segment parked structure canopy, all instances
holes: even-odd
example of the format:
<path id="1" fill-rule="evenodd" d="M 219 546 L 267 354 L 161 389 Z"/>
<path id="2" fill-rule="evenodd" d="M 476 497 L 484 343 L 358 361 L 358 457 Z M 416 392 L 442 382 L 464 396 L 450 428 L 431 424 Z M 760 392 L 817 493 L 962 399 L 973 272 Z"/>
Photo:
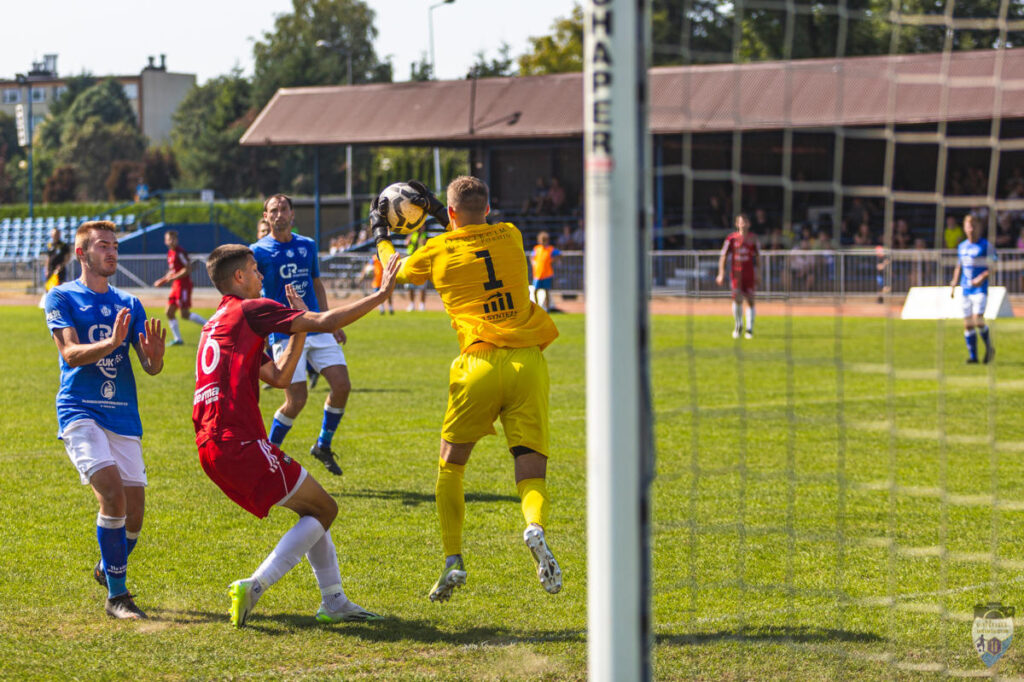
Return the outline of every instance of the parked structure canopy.
<path id="1" fill-rule="evenodd" d="M 1024 48 L 929 54 L 658 68 L 650 70 L 650 128 L 654 134 L 920 123 L 1024 116 Z M 280 89 L 241 138 L 242 145 L 421 144 L 464 144 L 478 141 L 580 137 L 583 132 L 583 73 L 527 77 L 294 88 Z"/>

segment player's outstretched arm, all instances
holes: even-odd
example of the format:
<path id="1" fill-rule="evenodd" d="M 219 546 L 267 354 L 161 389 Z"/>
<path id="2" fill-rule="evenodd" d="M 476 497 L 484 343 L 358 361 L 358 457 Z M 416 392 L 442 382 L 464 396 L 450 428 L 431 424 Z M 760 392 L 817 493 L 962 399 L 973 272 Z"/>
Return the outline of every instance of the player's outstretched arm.
<path id="1" fill-rule="evenodd" d="M 84 344 L 80 342 L 74 327 L 56 328 L 53 333 L 53 338 L 58 350 L 65 361 L 70 367 L 77 367 L 95 363 L 116 350 L 127 337 L 130 327 L 131 317 L 128 308 L 123 308 L 117 312 L 112 329 L 111 336 L 93 343 Z"/>
<path id="2" fill-rule="evenodd" d="M 138 339 L 134 346 L 142 367 L 149 375 L 155 375 L 162 371 L 165 345 L 166 330 L 161 329 L 161 321 L 157 318 L 150 318 L 144 322 L 145 332 L 139 334 Z"/>
<path id="3" fill-rule="evenodd" d="M 396 254 L 389 232 L 389 227 L 386 217 L 389 205 L 387 198 L 382 199 L 378 197 L 373 199 L 371 206 L 370 218 L 371 230 L 377 249 L 378 257 L 381 263 L 388 263 Z M 407 283 L 407 279 L 402 276 L 401 264 L 405 261 L 402 259 L 399 264 L 399 268 L 396 277 L 396 283 Z"/>
<path id="4" fill-rule="evenodd" d="M 287 388 L 290 384 L 303 348 L 307 333 L 299 332 L 291 335 L 283 353 L 277 359 L 263 364 L 260 369 L 260 379 L 266 383 L 276 388 Z M 286 284 L 285 293 L 291 307 L 297 310 L 308 311 L 308 308 L 303 300 L 297 293 L 293 284 Z"/>
<path id="5" fill-rule="evenodd" d="M 954 269 L 952 277 L 950 282 L 951 294 L 951 298 L 955 297 L 955 289 L 960 278 L 961 272 L 961 266 L 958 260 Z"/>
<path id="6" fill-rule="evenodd" d="M 349 324 L 375 309 L 391 295 L 395 287 L 400 260 L 397 255 L 393 254 L 384 267 L 380 290 L 353 303 L 328 310 L 320 313 L 307 312 L 291 321 L 291 332 L 331 332 Z"/>
<path id="7" fill-rule="evenodd" d="M 412 203 L 416 204 L 426 211 L 447 229 L 449 222 L 448 214 L 446 208 L 431 191 L 427 188 L 425 184 L 417 180 L 410 180 L 406 183 L 417 192 L 417 196 L 411 198 Z"/>

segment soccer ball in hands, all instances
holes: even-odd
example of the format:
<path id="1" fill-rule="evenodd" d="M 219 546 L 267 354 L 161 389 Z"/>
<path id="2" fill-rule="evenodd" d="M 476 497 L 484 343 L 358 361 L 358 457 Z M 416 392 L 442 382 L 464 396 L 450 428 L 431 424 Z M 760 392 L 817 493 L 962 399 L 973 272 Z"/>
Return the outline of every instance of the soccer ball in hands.
<path id="1" fill-rule="evenodd" d="M 391 231 L 400 234 L 408 234 L 417 230 L 424 224 L 427 214 L 422 207 L 412 202 L 412 198 L 418 194 L 411 186 L 403 182 L 388 185 L 379 196 L 379 200 L 387 199 L 388 207 L 386 218 Z"/>

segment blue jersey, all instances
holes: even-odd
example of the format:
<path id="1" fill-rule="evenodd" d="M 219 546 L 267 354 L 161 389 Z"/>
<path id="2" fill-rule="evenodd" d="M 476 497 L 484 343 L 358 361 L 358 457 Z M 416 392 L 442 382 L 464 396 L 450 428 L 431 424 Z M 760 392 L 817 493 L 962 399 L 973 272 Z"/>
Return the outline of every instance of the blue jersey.
<path id="1" fill-rule="evenodd" d="M 989 264 L 997 260 L 996 252 L 986 239 L 982 238 L 975 242 L 964 240 L 957 247 L 958 260 L 961 270 L 960 284 L 964 295 L 988 292 L 988 277 L 979 286 L 974 286 L 970 283 L 975 277 L 988 271 Z"/>
<path id="2" fill-rule="evenodd" d="M 106 293 L 96 293 L 76 280 L 51 289 L 45 297 L 46 320 L 49 331 L 70 327 L 75 329 L 80 343 L 95 343 L 111 336 L 116 313 L 123 308 L 128 308 L 131 315 L 130 330 L 124 342 L 113 352 L 94 363 L 71 368 L 60 355 L 61 380 L 56 399 L 56 406 L 60 436 L 71 423 L 80 419 L 92 419 L 103 428 L 120 435 L 142 437 L 135 381 L 129 355 L 129 347 L 145 329 L 146 313 L 139 300 L 110 286 Z"/>
<path id="3" fill-rule="evenodd" d="M 313 285 L 313 280 L 320 277 L 318 255 L 315 240 L 293 233 L 289 242 L 278 242 L 272 235 L 268 235 L 251 245 L 259 271 L 264 276 L 261 295 L 289 307 L 290 305 L 285 294 L 285 285 L 291 283 L 310 311 L 319 312 L 319 305 Z M 287 341 L 288 335 L 273 332 L 268 337 L 271 344 Z"/>

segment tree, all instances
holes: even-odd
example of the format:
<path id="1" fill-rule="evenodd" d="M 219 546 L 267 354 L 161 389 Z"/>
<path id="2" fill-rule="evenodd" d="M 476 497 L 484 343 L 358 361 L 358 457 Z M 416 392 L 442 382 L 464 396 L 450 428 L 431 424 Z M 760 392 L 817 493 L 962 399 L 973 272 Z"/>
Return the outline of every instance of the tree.
<path id="1" fill-rule="evenodd" d="M 414 82 L 421 82 L 433 80 L 434 77 L 432 65 L 427 60 L 426 54 L 421 56 L 420 60 L 410 64 L 411 70 L 410 80 Z"/>
<path id="2" fill-rule="evenodd" d="M 43 202 L 48 203 L 75 201 L 78 182 L 74 166 L 65 165 L 57 168 L 47 180 L 43 189 Z"/>
<path id="3" fill-rule="evenodd" d="M 293 12 L 276 17 L 273 32 L 266 32 L 254 46 L 254 68 L 252 104 L 261 109 L 279 88 L 301 86 L 345 83 L 347 79 L 347 63 L 351 58 L 353 83 L 391 82 L 391 64 L 378 59 L 373 47 L 377 34 L 374 24 L 375 14 L 363 0 L 293 0 Z M 331 47 L 317 47 L 318 40 Z"/>
<path id="4" fill-rule="evenodd" d="M 557 19 L 552 26 L 553 35 L 529 38 L 532 46 L 529 52 L 519 57 L 518 62 L 520 75 L 538 75 L 555 73 L 578 72 L 583 70 L 583 9 L 578 3 L 574 7 L 570 17 Z"/>
<path id="5" fill-rule="evenodd" d="M 83 91 L 69 106 L 66 116 L 68 125 L 82 125 L 90 119 L 97 119 L 105 124 L 114 124 L 122 122 L 137 126 L 137 119 L 121 84 L 112 78 L 107 78 Z"/>
<path id="6" fill-rule="evenodd" d="M 78 76 L 69 77 L 65 81 L 65 90 L 50 104 L 48 116 L 35 131 L 35 144 L 54 152 L 59 149 L 61 135 L 66 119 L 66 114 L 77 97 L 97 83 L 97 79 L 90 75 L 84 73 Z"/>
<path id="7" fill-rule="evenodd" d="M 0 111 L 0 159 L 9 159 L 19 152 L 16 123 L 14 118 L 4 112 Z"/>
<path id="8" fill-rule="evenodd" d="M 74 165 L 86 197 L 96 199 L 106 196 L 105 182 L 110 172 L 112 163 L 117 160 L 140 160 L 145 147 L 144 138 L 134 125 L 123 121 L 107 125 L 98 117 L 90 117 L 81 125 L 71 124 L 63 132 L 61 149 L 57 156 L 62 165 Z"/>
<path id="9" fill-rule="evenodd" d="M 169 146 L 162 148 L 151 148 L 144 153 L 142 160 L 143 167 L 142 176 L 150 191 L 170 189 L 180 175 L 178 166 L 173 151 Z"/>
<path id="10" fill-rule="evenodd" d="M 241 147 L 238 141 L 258 111 L 250 107 L 252 84 L 237 70 L 231 74 L 212 79 L 190 91 L 182 101 L 173 116 L 172 148 L 181 172 L 181 183 L 188 187 L 212 188 L 225 195 L 236 196 L 276 192 L 279 179 L 274 161 L 276 149 Z"/>
<path id="11" fill-rule="evenodd" d="M 507 77 L 515 75 L 515 71 L 512 67 L 514 61 L 510 54 L 511 48 L 504 41 L 498 49 L 499 55 L 496 59 L 488 60 L 484 51 L 478 51 L 475 55 L 475 61 L 470 67 L 465 78 Z"/>
<path id="12" fill-rule="evenodd" d="M 131 201 L 135 195 L 135 190 L 143 173 L 143 164 L 135 161 L 117 160 L 112 163 L 110 171 L 105 183 L 108 201 Z"/>

